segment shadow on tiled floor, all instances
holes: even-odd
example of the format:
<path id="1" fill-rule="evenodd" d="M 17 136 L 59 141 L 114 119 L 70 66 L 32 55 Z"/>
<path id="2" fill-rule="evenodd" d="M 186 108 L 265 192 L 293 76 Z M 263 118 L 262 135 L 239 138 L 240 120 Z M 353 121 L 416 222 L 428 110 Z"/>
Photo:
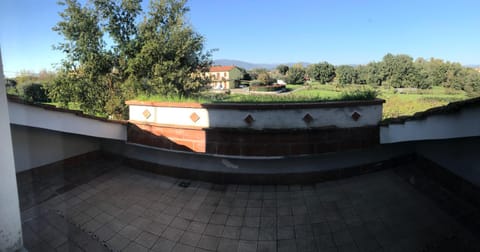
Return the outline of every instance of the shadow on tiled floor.
<path id="1" fill-rule="evenodd" d="M 473 251 L 480 248 L 479 242 L 470 231 L 394 172 L 390 170 L 335 181 L 304 185 L 221 185 L 197 181 L 187 181 L 142 171 L 125 166 L 120 162 L 100 158 L 79 166 L 56 170 L 54 176 L 39 172 L 19 176 L 19 186 L 25 247 L 30 251 L 232 251 Z"/>

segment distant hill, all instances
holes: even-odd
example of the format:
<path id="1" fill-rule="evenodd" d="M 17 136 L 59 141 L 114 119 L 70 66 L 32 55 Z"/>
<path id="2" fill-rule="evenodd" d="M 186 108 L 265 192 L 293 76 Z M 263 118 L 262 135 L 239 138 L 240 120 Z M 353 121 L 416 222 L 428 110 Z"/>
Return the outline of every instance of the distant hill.
<path id="1" fill-rule="evenodd" d="M 476 64 L 470 64 L 468 65 L 463 65 L 466 67 L 471 68 L 480 69 L 480 65 Z"/>
<path id="2" fill-rule="evenodd" d="M 224 59 L 218 59 L 213 61 L 213 65 L 233 65 L 249 70 L 257 68 L 263 68 L 271 70 L 271 69 L 275 69 L 277 65 L 284 64 L 290 66 L 297 63 L 284 63 L 272 64 L 252 63 L 238 60 Z M 299 62 L 303 65 L 306 66 L 310 65 L 310 63 L 304 62 Z"/>

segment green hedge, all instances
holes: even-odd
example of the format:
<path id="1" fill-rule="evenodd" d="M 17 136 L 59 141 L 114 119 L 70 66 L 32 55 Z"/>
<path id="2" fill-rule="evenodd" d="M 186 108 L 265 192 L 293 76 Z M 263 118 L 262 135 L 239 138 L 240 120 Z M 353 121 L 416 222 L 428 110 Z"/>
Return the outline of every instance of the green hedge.
<path id="1" fill-rule="evenodd" d="M 286 87 L 284 86 L 286 85 L 273 84 L 275 85 L 261 86 L 252 86 L 250 87 L 250 91 L 256 91 L 271 92 L 280 90 Z"/>

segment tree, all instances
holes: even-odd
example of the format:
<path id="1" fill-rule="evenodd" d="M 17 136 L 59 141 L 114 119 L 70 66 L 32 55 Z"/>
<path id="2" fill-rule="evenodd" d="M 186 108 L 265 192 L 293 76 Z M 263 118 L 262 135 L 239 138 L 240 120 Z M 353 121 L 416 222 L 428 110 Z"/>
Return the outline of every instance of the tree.
<path id="1" fill-rule="evenodd" d="M 440 59 L 431 58 L 427 63 L 425 63 L 424 67 L 428 74 L 428 78 L 427 80 L 430 86 L 435 86 L 444 85 L 442 84 L 446 82 L 446 79 L 447 65 Z"/>
<path id="2" fill-rule="evenodd" d="M 309 65 L 307 69 L 307 73 L 309 77 L 320 82 L 321 84 L 325 84 L 332 81 L 335 77 L 335 67 L 331 64 L 327 62 L 321 62 L 321 63 Z"/>
<path id="3" fill-rule="evenodd" d="M 185 0 L 152 0 L 148 14 L 142 17 L 140 0 L 93 0 L 93 5 L 82 6 L 77 0 L 65 0 L 59 3 L 66 7 L 60 14 L 62 19 L 53 29 L 63 36 L 65 42 L 59 44 L 56 48 L 65 53 L 66 57 L 63 61 L 59 75 L 50 91 L 51 97 L 65 106 L 71 102 L 79 103 L 81 108 L 88 113 L 118 117 L 126 116 L 124 100 L 142 93 L 151 94 L 186 96 L 196 93 L 207 83 L 202 74 L 211 65 L 210 52 L 204 52 L 203 44 L 204 40 L 185 20 L 185 16 L 188 11 Z M 112 45 L 107 45 L 104 38 L 110 38 Z"/>
<path id="4" fill-rule="evenodd" d="M 287 71 L 288 73 L 289 67 L 287 65 L 281 64 L 276 67 L 276 68 L 279 73 L 283 75 L 286 75 Z"/>
<path id="5" fill-rule="evenodd" d="M 290 84 L 303 84 L 305 81 L 305 70 L 302 65 L 303 64 L 295 64 L 288 70 L 286 78 L 286 82 Z"/>
<path id="6" fill-rule="evenodd" d="M 151 2 L 150 10 L 147 18 L 139 27 L 139 39 L 143 44 L 141 49 L 137 55 L 130 62 L 128 71 L 130 72 L 135 80 L 147 79 L 149 87 L 151 88 L 150 92 L 169 95 L 186 96 L 192 93 L 198 92 L 206 83 L 200 72 L 206 72 L 211 64 L 210 53 L 203 54 L 203 50 L 204 38 L 199 34 L 195 32 L 191 26 L 186 23 L 185 16 L 189 9 L 185 6 L 186 0 L 159 0 Z"/>
<path id="7" fill-rule="evenodd" d="M 447 88 L 451 88 L 459 90 L 463 89 L 463 84 L 465 77 L 465 72 L 463 71 L 463 67 L 458 63 L 453 63 L 447 62 L 446 65 L 446 77 L 444 83 L 442 83 L 443 86 Z"/>
<path id="8" fill-rule="evenodd" d="M 43 85 L 42 84 L 34 83 L 30 83 L 32 84 L 24 85 L 23 87 L 23 91 L 22 98 L 25 100 L 32 102 L 48 102 L 50 101 L 48 97 L 45 89 Z"/>
<path id="9" fill-rule="evenodd" d="M 268 72 L 262 72 L 258 74 L 257 79 L 258 81 L 262 83 L 262 85 L 268 85 L 272 83 L 272 81 L 273 81 Z"/>
<path id="10" fill-rule="evenodd" d="M 382 70 L 382 66 L 380 62 L 371 62 L 366 65 L 366 70 L 367 76 L 366 82 L 371 85 L 378 86 L 382 86 L 383 82 L 385 81 L 386 77 L 385 73 Z"/>
<path id="11" fill-rule="evenodd" d="M 340 85 L 353 84 L 357 83 L 358 79 L 358 72 L 353 66 L 345 65 L 339 65 L 341 66 L 337 66 L 335 71 L 336 73 L 336 77 Z"/>
<path id="12" fill-rule="evenodd" d="M 469 93 L 480 92 L 480 73 L 477 71 L 473 69 L 468 68 L 464 68 L 464 74 L 465 78 L 464 83 L 463 90 Z"/>
<path id="13" fill-rule="evenodd" d="M 17 83 L 18 82 L 14 79 L 7 78 L 5 84 L 7 93 L 10 94 L 14 95 L 18 95 Z"/>

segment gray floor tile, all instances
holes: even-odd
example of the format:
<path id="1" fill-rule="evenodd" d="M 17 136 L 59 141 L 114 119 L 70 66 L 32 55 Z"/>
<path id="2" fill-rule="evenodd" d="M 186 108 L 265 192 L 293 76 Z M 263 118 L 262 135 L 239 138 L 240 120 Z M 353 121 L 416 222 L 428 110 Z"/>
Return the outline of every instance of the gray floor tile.
<path id="1" fill-rule="evenodd" d="M 107 241 L 117 233 L 107 225 L 105 225 L 103 226 L 95 232 L 94 233 L 98 238 L 99 241 Z"/>
<path id="2" fill-rule="evenodd" d="M 225 225 L 228 216 L 224 214 L 213 214 L 208 222 L 212 224 Z"/>
<path id="3" fill-rule="evenodd" d="M 102 223 L 99 222 L 94 219 L 91 219 L 91 220 L 84 224 L 83 224 L 82 228 L 87 231 L 90 232 L 94 233 L 96 231 L 102 226 Z"/>
<path id="4" fill-rule="evenodd" d="M 243 221 L 243 217 L 230 215 L 231 216 L 228 216 L 226 223 L 227 226 L 233 226 L 238 227 L 242 226 Z"/>
<path id="5" fill-rule="evenodd" d="M 131 242 L 131 243 L 127 245 L 127 247 L 122 251 L 127 252 L 148 252 L 148 249 L 135 242 Z"/>
<path id="6" fill-rule="evenodd" d="M 212 224 L 208 224 L 205 229 L 204 234 L 214 236 L 221 237 L 225 226 L 223 225 Z"/>
<path id="7" fill-rule="evenodd" d="M 169 225 L 173 220 L 176 217 L 174 216 L 169 214 L 163 213 L 157 216 L 156 215 L 155 221 L 165 225 Z"/>
<path id="8" fill-rule="evenodd" d="M 178 229 L 185 230 L 186 230 L 190 223 L 190 221 L 180 217 L 175 217 L 171 223 L 170 222 L 170 226 L 171 226 Z"/>
<path id="9" fill-rule="evenodd" d="M 136 227 L 141 230 L 144 230 L 146 226 L 147 226 L 153 222 L 151 221 L 153 220 L 142 217 L 138 217 L 128 224 Z"/>
<path id="10" fill-rule="evenodd" d="M 229 251 L 359 251 L 393 250 L 402 251 L 421 250 L 451 233 L 461 234 L 469 232 L 441 210 L 422 194 L 416 191 L 394 173 L 388 170 L 337 181 L 322 182 L 314 185 L 271 186 L 235 185 L 218 185 L 196 181 L 187 189 L 176 186 L 178 179 L 126 168 L 105 174 L 99 179 L 76 188 L 38 205 L 35 200 L 33 187 L 28 190 L 19 190 L 22 204 L 33 208 L 22 212 L 24 243 L 28 251 L 74 251 L 79 249 L 89 251 L 106 251 L 101 241 L 106 240 L 108 247 L 117 250 L 144 251 L 149 248 L 154 251 Z M 47 196 L 49 189 L 43 188 L 41 193 Z M 92 230 L 100 241 L 91 238 Z M 58 214 L 47 209 L 61 209 Z M 54 180 L 43 181 L 45 187 Z"/>
<path id="11" fill-rule="evenodd" d="M 337 246 L 339 246 L 347 244 L 354 243 L 354 241 L 350 234 L 347 230 L 343 231 L 340 231 L 332 233 L 332 236 L 334 241 Z"/>
<path id="12" fill-rule="evenodd" d="M 291 239 L 289 240 L 279 240 L 277 243 L 277 251 L 280 252 L 293 252 L 297 251 L 296 244 L 295 240 Z"/>
<path id="13" fill-rule="evenodd" d="M 259 228 L 243 227 L 241 228 L 240 239 L 243 240 L 249 240 L 254 241 L 258 240 Z"/>
<path id="14" fill-rule="evenodd" d="M 165 238 L 173 241 L 176 242 L 180 239 L 185 231 L 171 227 L 167 227 L 164 231 L 161 236 Z"/>
<path id="15" fill-rule="evenodd" d="M 173 249 L 172 251 L 175 252 L 194 252 L 195 250 L 195 248 L 194 247 L 179 243 L 177 243 Z"/>
<path id="16" fill-rule="evenodd" d="M 188 231 L 186 231 L 183 235 L 179 241 L 180 243 L 194 247 L 196 246 L 199 241 L 201 237 L 201 234 Z"/>
<path id="17" fill-rule="evenodd" d="M 224 238 L 220 240 L 218 247 L 218 251 L 221 252 L 230 252 L 237 251 L 238 247 L 239 240 L 237 239 L 228 239 Z"/>
<path id="18" fill-rule="evenodd" d="M 135 240 L 137 243 L 147 248 L 151 248 L 155 243 L 158 240 L 159 236 L 153 234 L 148 232 L 142 232 Z"/>
<path id="19" fill-rule="evenodd" d="M 108 245 L 116 251 L 119 251 L 123 249 L 130 243 L 130 239 L 121 235 L 122 234 L 116 233 L 108 242 L 107 240 Z"/>
<path id="20" fill-rule="evenodd" d="M 287 226 L 283 227 L 278 227 L 277 230 L 277 239 L 280 240 L 285 240 L 294 239 L 295 237 L 295 233 L 294 226 Z"/>
<path id="21" fill-rule="evenodd" d="M 274 228 L 260 228 L 259 231 L 259 236 L 258 240 L 265 241 L 273 241 L 277 240 L 277 230 Z"/>
<path id="22" fill-rule="evenodd" d="M 244 226 L 251 227 L 260 227 L 260 217 L 245 217 L 244 220 Z"/>
<path id="23" fill-rule="evenodd" d="M 69 241 L 66 242 L 58 247 L 57 246 L 56 252 L 79 252 L 83 251 L 78 245 L 73 242 Z"/>
<path id="24" fill-rule="evenodd" d="M 240 227 L 238 227 L 226 226 L 223 231 L 222 237 L 224 238 L 233 239 L 237 239 L 237 241 L 240 237 Z"/>
<path id="25" fill-rule="evenodd" d="M 187 231 L 189 231 L 197 233 L 203 233 L 207 225 L 206 223 L 199 222 L 195 221 L 192 221 L 187 229 Z"/>
<path id="26" fill-rule="evenodd" d="M 159 252 L 171 252 L 176 244 L 176 242 L 160 237 L 157 241 L 152 248 L 152 251 Z"/>
<path id="27" fill-rule="evenodd" d="M 126 237 L 132 240 L 136 239 L 141 232 L 142 231 L 133 226 L 128 225 L 118 232 L 118 233 L 125 237 Z"/>
<path id="28" fill-rule="evenodd" d="M 316 244 L 315 240 L 313 238 L 311 239 L 296 239 L 296 246 L 298 251 L 310 252 L 314 252 L 317 251 Z"/>
<path id="29" fill-rule="evenodd" d="M 118 232 L 126 226 L 126 224 L 122 223 L 122 222 L 115 218 L 108 222 L 103 226 L 106 226 L 110 228 L 110 229 L 116 232 Z"/>
<path id="30" fill-rule="evenodd" d="M 276 252 L 277 250 L 277 242 L 275 241 L 259 241 L 257 247 L 257 251 L 260 252 Z"/>
<path id="31" fill-rule="evenodd" d="M 240 240 L 238 244 L 238 252 L 256 252 L 257 250 L 257 241 L 254 241 Z"/>
<path id="32" fill-rule="evenodd" d="M 202 236 L 197 245 L 197 247 L 208 250 L 216 250 L 219 244 L 221 238 L 207 235 L 202 235 Z"/>

